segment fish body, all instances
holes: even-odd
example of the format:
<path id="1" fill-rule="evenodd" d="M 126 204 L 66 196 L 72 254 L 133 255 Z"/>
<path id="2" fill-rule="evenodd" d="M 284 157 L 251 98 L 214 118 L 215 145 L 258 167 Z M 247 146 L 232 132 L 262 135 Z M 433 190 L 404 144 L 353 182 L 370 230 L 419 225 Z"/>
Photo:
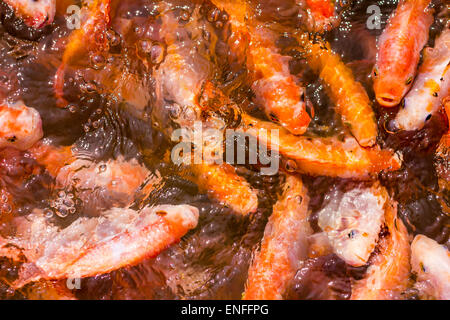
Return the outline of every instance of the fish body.
<path id="1" fill-rule="evenodd" d="M 387 228 L 388 234 L 380 238 L 377 246 L 378 250 L 374 257 L 371 259 L 370 264 L 363 279 L 355 281 L 353 286 L 351 300 L 386 300 L 399 299 L 401 294 L 407 287 L 411 269 L 410 264 L 410 247 L 408 233 L 404 224 L 397 216 L 397 203 L 390 199 L 385 204 L 385 227 Z"/>
<path id="2" fill-rule="evenodd" d="M 427 237 L 419 234 L 414 239 L 411 245 L 411 250 L 412 254 L 411 258 L 412 270 L 418 276 L 416 286 L 422 294 L 430 296 L 437 299 L 450 300 L 450 252 L 446 247 Z"/>
<path id="3" fill-rule="evenodd" d="M 21 150 L 25 150 L 29 148 L 43 137 L 42 121 L 39 113 L 34 109 L 26 106 L 20 102 L 13 104 L 6 103 L 0 104 L 0 148 L 7 147 L 12 147 Z"/>
<path id="4" fill-rule="evenodd" d="M 318 214 L 318 224 L 327 235 L 335 253 L 348 264 L 356 267 L 361 266 L 366 264 L 376 245 L 381 228 L 384 221 L 384 205 L 386 201 L 385 194 L 379 185 L 371 188 L 356 188 L 347 192 L 343 193 L 337 190 L 332 191 L 326 198 L 328 198 L 328 203 Z"/>
<path id="5" fill-rule="evenodd" d="M 188 205 L 161 205 L 153 207 L 146 207 L 138 211 L 130 209 L 114 208 L 95 218 L 80 218 L 63 230 L 48 223 L 46 217 L 38 212 L 32 213 L 31 219 L 19 218 L 15 221 L 17 225 L 16 237 L 0 240 L 0 254 L 10 254 L 6 244 L 12 244 L 24 254 L 28 262 L 23 264 L 19 273 L 19 279 L 13 284 L 14 288 L 19 288 L 30 282 L 42 279 L 48 280 L 89 277 L 110 272 L 126 266 L 134 265 L 147 258 L 154 257 L 170 245 L 177 241 L 188 231 L 197 225 L 198 217 L 198 209 Z"/>
<path id="6" fill-rule="evenodd" d="M 302 49 L 306 54 L 306 58 L 310 66 L 320 77 L 324 83 L 335 105 L 336 112 L 340 114 L 344 123 L 362 147 L 368 147 L 373 146 L 376 142 L 378 131 L 374 112 L 366 91 L 362 85 L 355 79 L 351 69 L 346 66 L 338 55 L 332 51 L 328 43 L 312 43 L 310 40 L 300 39 Z"/>
<path id="7" fill-rule="evenodd" d="M 238 130 L 240 132 L 249 134 L 255 137 L 263 144 L 267 146 L 272 150 L 277 152 L 284 157 L 293 161 L 294 170 L 312 175 L 322 175 L 336 177 L 365 179 L 384 170 L 398 170 L 401 166 L 401 158 L 390 150 L 382 150 L 377 146 L 370 148 L 362 148 L 353 137 L 347 137 L 342 140 L 335 137 L 326 138 L 299 136 L 293 135 L 283 128 L 273 123 L 259 120 L 248 115 L 242 114 L 242 123 Z M 270 137 L 274 132 L 278 133 L 278 139 Z"/>
<path id="8" fill-rule="evenodd" d="M 431 0 L 401 0 L 394 13 L 390 18 L 385 29 L 378 40 L 378 51 L 376 64 L 373 71 L 374 87 L 376 98 L 379 104 L 385 107 L 392 107 L 398 105 L 411 86 L 415 76 L 420 57 L 420 53 L 428 39 L 428 31 L 433 20 L 432 11 L 427 8 Z"/>
<path id="9" fill-rule="evenodd" d="M 418 130 L 422 128 L 428 119 L 439 110 L 442 100 L 450 94 L 450 29 L 445 29 L 440 36 L 436 39 L 434 48 L 426 48 L 424 55 L 423 62 L 419 69 L 418 74 L 412 88 L 406 96 L 404 102 L 404 107 L 399 110 L 395 119 L 394 126 L 399 129 L 404 130 Z"/>
<path id="10" fill-rule="evenodd" d="M 273 211 L 266 226 L 260 250 L 256 253 L 248 273 L 248 278 L 245 292 L 243 298 L 246 300 L 270 300 L 281 299 L 289 281 L 294 277 L 296 271 L 301 265 L 302 261 L 307 259 L 308 237 L 313 233 L 308 221 L 308 207 L 309 199 L 306 189 L 299 178 L 295 176 L 288 176 L 285 183 L 283 194 L 274 206 Z"/>
<path id="11" fill-rule="evenodd" d="M 15 13 L 18 17 L 22 18 L 26 25 L 33 28 L 38 29 L 43 27 L 53 22 L 56 10 L 56 0 L 4 0 L 5 4 L 6 3 L 14 9 Z"/>

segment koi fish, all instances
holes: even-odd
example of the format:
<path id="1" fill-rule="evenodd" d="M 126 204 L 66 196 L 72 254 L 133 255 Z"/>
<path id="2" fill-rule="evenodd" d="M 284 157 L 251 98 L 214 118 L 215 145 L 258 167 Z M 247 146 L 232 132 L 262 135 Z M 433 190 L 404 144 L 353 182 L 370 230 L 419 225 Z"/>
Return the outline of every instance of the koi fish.
<path id="1" fill-rule="evenodd" d="M 376 98 L 379 104 L 385 107 L 392 107 L 398 105 L 411 86 L 415 76 L 417 66 L 419 62 L 421 51 L 428 39 L 428 31 L 433 19 L 432 11 L 427 8 L 431 0 L 401 0 L 398 5 L 394 13 L 390 18 L 386 27 L 378 40 L 378 46 L 377 61 L 373 70 L 374 88 Z"/>
<path id="2" fill-rule="evenodd" d="M 378 251 L 373 259 L 363 279 L 356 281 L 353 286 L 351 300 L 375 300 L 398 299 L 407 286 L 410 273 L 410 248 L 407 230 L 402 221 L 397 216 L 397 203 L 389 199 L 385 205 L 385 225 L 389 234 L 381 238 L 378 243 Z"/>
<path id="3" fill-rule="evenodd" d="M 188 231 L 197 225 L 198 217 L 198 209 L 188 205 L 161 205 L 153 207 L 146 207 L 139 211 L 128 209 L 114 208 L 95 218 L 79 218 L 65 229 L 61 229 L 49 223 L 45 216 L 37 210 L 26 218 L 16 218 L 17 232 L 13 238 L 1 239 L 0 244 L 0 255 L 11 255 L 9 245 L 13 246 L 26 257 L 28 262 L 22 264 L 19 274 L 19 278 L 11 286 L 16 289 L 23 287 L 25 284 L 43 279 L 52 280 L 87 277 L 107 273 L 125 266 L 134 265 L 147 258 L 154 257 L 170 245 L 177 241 Z"/>
<path id="4" fill-rule="evenodd" d="M 250 213 L 255 212 L 258 206 L 258 202 L 257 191 L 253 190 L 245 179 L 236 174 L 236 171 L 234 167 L 226 163 L 220 165 L 203 162 L 202 164 L 194 164 L 191 167 L 195 175 L 195 179 L 200 189 L 206 191 L 210 197 L 231 208 L 237 213 L 242 215 L 246 215 Z"/>
<path id="5" fill-rule="evenodd" d="M 417 280 L 415 287 L 419 289 L 421 293 L 438 299 L 446 300 L 450 300 L 450 252 L 446 247 L 427 237 L 419 234 L 414 239 L 411 245 L 411 263 L 413 272 L 417 275 Z"/>
<path id="6" fill-rule="evenodd" d="M 43 27 L 52 23 L 54 19 L 56 8 L 56 0 L 4 0 L 5 3 L 12 7 L 18 17 L 22 18 L 26 25 L 33 28 L 38 29 Z"/>
<path id="7" fill-rule="evenodd" d="M 355 80 L 351 70 L 344 64 L 338 54 L 334 53 L 330 48 L 329 43 L 314 43 L 309 40 L 298 38 L 301 44 L 302 50 L 305 54 L 310 67 L 318 74 L 328 89 L 329 94 L 336 105 L 336 111 L 341 115 L 343 122 L 349 129 L 361 146 L 367 147 L 375 145 L 377 134 L 377 126 L 374 112 L 373 112 L 369 98 L 363 86 Z"/>
<path id="8" fill-rule="evenodd" d="M 412 88 L 406 96 L 404 100 L 404 107 L 400 109 L 394 121 L 394 127 L 403 130 L 417 130 L 422 128 L 431 115 L 437 112 L 442 100 L 450 94 L 450 29 L 445 29 L 440 36 L 436 39 L 434 48 L 426 48 L 424 52 L 424 59 Z"/>
<path id="9" fill-rule="evenodd" d="M 266 114 L 270 119 L 279 123 L 293 134 L 304 134 L 311 120 L 306 110 L 305 98 L 305 89 L 297 84 L 294 76 L 289 73 L 289 58 L 280 54 L 275 46 L 273 36 L 270 30 L 264 27 L 255 25 L 253 21 L 248 21 L 247 16 L 249 9 L 244 0 L 225 1 L 217 0 L 212 2 L 219 8 L 226 11 L 230 16 L 230 23 L 232 27 L 232 35 L 228 40 L 230 47 L 235 50 L 237 56 L 247 63 L 247 68 L 251 71 L 253 80 L 252 89 L 256 96 L 256 101 L 263 107 Z M 243 51 L 242 46 L 248 49 Z M 247 55 L 244 59 L 241 55 Z"/>
<path id="10" fill-rule="evenodd" d="M 377 146 L 370 148 L 362 148 L 353 137 L 347 137 L 342 141 L 335 137 L 327 138 L 317 138 L 302 136 L 296 136 L 291 134 L 285 129 L 275 124 L 257 119 L 245 114 L 241 114 L 242 120 L 241 126 L 237 129 L 244 134 L 249 134 L 255 137 L 273 151 L 277 152 L 286 158 L 292 160 L 289 161 L 296 171 L 313 175 L 323 175 L 335 177 L 352 178 L 368 178 L 370 175 L 377 174 L 382 170 L 398 170 L 401 166 L 401 160 L 398 155 L 389 150 L 382 150 Z M 279 139 L 270 139 L 270 132 L 278 132 Z"/>
<path id="11" fill-rule="evenodd" d="M 313 233 L 308 221 L 308 207 L 309 199 L 307 191 L 299 177 L 293 176 L 288 176 L 283 189 L 283 193 L 273 208 L 273 212 L 266 226 L 260 250 L 256 254 L 249 269 L 247 282 L 245 292 L 243 296 L 243 300 L 270 300 L 281 299 L 290 279 L 294 277 L 295 273 L 302 263 L 302 261 L 307 259 L 308 247 L 308 236 Z"/>
<path id="12" fill-rule="evenodd" d="M 386 193 L 379 185 L 375 185 L 370 188 L 356 188 L 345 193 L 344 194 L 338 190 L 334 190 L 325 197 L 328 199 L 327 205 L 318 212 L 318 224 L 328 237 L 335 253 L 348 264 L 356 267 L 361 266 L 366 264 L 376 245 L 381 228 L 384 221 L 384 205 L 386 201 Z"/>
<path id="13" fill-rule="evenodd" d="M 42 121 L 39 113 L 34 109 L 26 106 L 20 102 L 13 104 L 7 104 L 9 103 L 0 104 L 0 148 L 7 147 L 11 147 L 22 150 L 25 150 L 29 148 L 43 137 Z"/>

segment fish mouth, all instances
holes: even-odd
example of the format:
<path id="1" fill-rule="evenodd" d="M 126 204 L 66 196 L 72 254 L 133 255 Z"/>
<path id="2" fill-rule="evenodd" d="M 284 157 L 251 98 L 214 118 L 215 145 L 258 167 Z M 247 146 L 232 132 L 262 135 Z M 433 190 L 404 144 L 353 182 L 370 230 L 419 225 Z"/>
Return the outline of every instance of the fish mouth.
<path id="1" fill-rule="evenodd" d="M 376 96 L 376 99 L 379 104 L 386 107 L 393 107 L 399 104 L 400 103 L 400 99 L 393 95 L 388 93 L 383 93 Z"/>

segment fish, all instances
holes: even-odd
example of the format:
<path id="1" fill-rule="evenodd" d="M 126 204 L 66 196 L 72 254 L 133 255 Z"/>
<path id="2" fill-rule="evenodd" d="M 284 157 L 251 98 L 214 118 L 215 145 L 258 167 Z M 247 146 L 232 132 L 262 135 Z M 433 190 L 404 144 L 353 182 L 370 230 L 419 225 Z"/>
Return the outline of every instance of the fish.
<path id="1" fill-rule="evenodd" d="M 446 98 L 443 104 L 443 108 L 446 113 L 449 126 L 449 130 L 442 136 L 438 145 L 435 155 L 435 164 L 436 170 L 439 180 L 438 180 L 441 190 L 450 190 L 450 98 Z"/>
<path id="2" fill-rule="evenodd" d="M 252 88 L 256 97 L 255 101 L 262 107 L 268 118 L 279 123 L 293 134 L 300 135 L 305 132 L 311 120 L 306 110 L 305 95 L 305 88 L 299 85 L 289 69 L 289 57 L 281 55 L 275 44 L 274 34 L 267 28 L 248 18 L 251 14 L 250 9 L 244 0 L 236 0 L 230 1 L 214 0 L 213 2 L 218 8 L 227 12 L 230 16 L 229 21 L 233 33 L 228 39 L 228 44 L 240 61 L 244 61 L 251 74 L 252 82 Z"/>
<path id="3" fill-rule="evenodd" d="M 246 180 L 238 175 L 237 175 L 235 167 L 226 163 L 220 164 L 208 163 L 204 161 L 200 164 L 194 164 L 190 166 L 195 176 L 194 181 L 196 181 L 200 189 L 207 192 L 209 197 L 218 201 L 222 204 L 230 208 L 235 212 L 242 215 L 247 215 L 256 211 L 258 207 L 258 192 L 252 188 Z"/>
<path id="4" fill-rule="evenodd" d="M 378 39 L 378 44 L 377 60 L 372 73 L 374 83 L 373 86 L 377 102 L 384 107 L 392 107 L 398 105 L 410 88 L 415 77 L 417 66 L 419 62 L 421 50 L 427 42 L 429 29 L 433 20 L 433 16 L 432 11 L 428 7 L 430 0 L 401 0 L 392 16 L 388 20 L 386 28 Z"/>
<path id="5" fill-rule="evenodd" d="M 33 146 L 37 141 L 41 140 L 43 136 L 42 121 L 39 112 L 33 108 L 27 107 L 23 102 L 19 101 L 13 104 L 4 102 L 0 104 L 0 148 L 11 147 L 21 150 L 25 150 Z"/>
<path id="6" fill-rule="evenodd" d="M 70 35 L 62 57 L 61 63 L 57 69 L 53 81 L 53 88 L 56 100 L 57 106 L 61 108 L 66 107 L 68 103 L 64 96 L 64 80 L 67 67 L 75 65 L 89 61 L 90 57 L 85 58 L 89 52 L 105 52 L 108 48 L 107 29 L 110 23 L 110 12 L 111 0 L 88 0 L 83 2 L 81 14 L 80 28 L 75 29 Z"/>
<path id="7" fill-rule="evenodd" d="M 327 205 L 318 212 L 318 225 L 324 231 L 328 238 L 335 253 L 348 264 L 352 266 L 357 267 L 365 265 L 376 246 L 381 228 L 384 222 L 384 207 L 386 200 L 386 191 L 381 188 L 377 183 L 369 188 L 355 188 L 344 193 L 338 190 L 333 190 L 324 197 L 327 199 Z"/>
<path id="8" fill-rule="evenodd" d="M 411 263 L 413 272 L 417 275 L 417 281 L 414 286 L 419 290 L 421 295 L 425 297 L 429 296 L 436 299 L 445 300 L 450 300 L 450 252 L 445 246 L 441 245 L 434 240 L 429 238 L 422 234 L 416 235 L 411 245 Z"/>
<path id="9" fill-rule="evenodd" d="M 315 43 L 302 35 L 298 37 L 300 45 L 300 50 L 304 53 L 309 65 L 319 76 L 325 85 L 330 96 L 335 104 L 335 109 L 337 113 L 341 115 L 343 123 L 347 126 L 352 134 L 361 146 L 366 147 L 370 147 L 375 144 L 378 132 L 375 115 L 369 98 L 366 91 L 360 82 L 356 81 L 350 68 L 345 65 L 338 54 L 331 50 L 329 43 L 320 41 Z"/>
<path id="10" fill-rule="evenodd" d="M 377 253 L 370 260 L 370 264 L 362 280 L 357 280 L 353 282 L 351 300 L 377 300 L 400 299 L 402 294 L 408 285 L 411 267 L 410 262 L 411 251 L 410 247 L 409 236 L 405 226 L 402 221 L 397 215 L 397 203 L 389 197 L 385 204 L 385 215 L 384 219 L 388 234 L 380 238 L 377 247 Z"/>
<path id="11" fill-rule="evenodd" d="M 83 278 L 111 272 L 122 267 L 134 265 L 147 258 L 153 257 L 172 244 L 178 241 L 186 232 L 196 227 L 199 214 L 197 208 L 189 205 L 160 205 L 152 207 L 145 207 L 138 211 L 125 208 L 113 208 L 105 212 L 99 217 L 89 218 L 83 217 L 76 220 L 69 226 L 62 229 L 50 223 L 41 210 L 36 210 L 27 217 L 19 217 L 14 220 L 17 231 L 14 237 L 2 238 L 0 242 L 0 255 L 17 258 L 22 254 L 28 260 L 20 266 L 19 277 L 10 287 L 17 289 L 29 283 L 41 280 L 53 280 Z M 11 246 L 20 253 L 12 254 Z"/>
<path id="12" fill-rule="evenodd" d="M 336 16 L 335 5 L 335 1 L 331 0 L 306 0 L 306 6 L 309 12 L 312 16 L 313 23 L 314 27 L 312 28 L 315 32 L 319 32 L 330 31 L 335 25 L 338 20 Z M 297 2 L 304 3 L 304 0 L 297 0 Z"/>
<path id="13" fill-rule="evenodd" d="M 435 41 L 434 48 L 427 48 L 424 50 L 423 61 L 419 69 L 418 74 L 411 89 L 406 96 L 404 100 L 404 106 L 399 110 L 393 123 L 393 127 L 398 130 L 418 130 L 422 129 L 426 122 L 434 114 L 439 110 L 442 100 L 450 95 L 450 29 L 445 29 Z"/>
<path id="14" fill-rule="evenodd" d="M 10 6 L 14 11 L 16 15 L 22 19 L 26 25 L 35 29 L 39 29 L 43 27 L 52 23 L 54 19 L 56 10 L 56 0 L 4 0 L 4 2 Z"/>
<path id="15" fill-rule="evenodd" d="M 343 139 L 332 137 L 323 138 L 319 137 L 297 136 L 293 135 L 283 128 L 273 123 L 257 119 L 242 112 L 241 116 L 242 121 L 237 131 L 243 134 L 247 134 L 257 138 L 263 144 L 267 146 L 270 150 L 275 151 L 288 160 L 291 167 L 295 171 L 312 175 L 322 175 L 334 177 L 365 179 L 377 174 L 383 170 L 398 170 L 402 163 L 401 156 L 388 149 L 383 150 L 378 145 L 371 148 L 362 148 L 353 137 L 348 136 Z M 278 134 L 278 139 L 271 139 L 270 135 L 275 132 Z"/>
<path id="16" fill-rule="evenodd" d="M 248 277 L 243 298 L 245 300 L 278 300 L 282 298 L 288 284 L 302 264 L 302 261 L 307 260 L 308 248 L 308 238 L 313 232 L 308 220 L 309 212 L 308 210 L 309 198 L 307 191 L 300 178 L 294 175 L 289 175 L 286 179 L 282 194 L 274 206 L 273 211 L 265 228 L 264 235 L 261 244 L 260 250 L 255 254 L 248 272 Z"/>

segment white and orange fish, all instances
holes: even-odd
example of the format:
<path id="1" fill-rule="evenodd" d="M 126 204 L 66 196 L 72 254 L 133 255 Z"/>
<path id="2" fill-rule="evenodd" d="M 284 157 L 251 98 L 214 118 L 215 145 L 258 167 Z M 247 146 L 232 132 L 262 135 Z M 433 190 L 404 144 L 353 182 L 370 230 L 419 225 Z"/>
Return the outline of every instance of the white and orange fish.
<path id="1" fill-rule="evenodd" d="M 301 135 L 305 132 L 311 120 L 306 110 L 305 95 L 305 89 L 297 83 L 296 78 L 289 72 L 289 57 L 281 55 L 275 45 L 274 36 L 270 30 L 248 19 L 250 11 L 245 0 L 235 0 L 231 1 L 213 0 L 215 5 L 229 14 L 232 33 L 228 40 L 230 47 L 241 60 L 245 61 L 252 75 L 252 89 L 256 95 L 256 100 L 263 108 L 268 118 L 279 123 L 293 134 Z"/>
<path id="2" fill-rule="evenodd" d="M 43 137 L 42 121 L 39 113 L 34 109 L 26 106 L 21 102 L 17 102 L 13 104 L 5 103 L 0 103 L 0 148 L 7 147 L 11 147 L 22 150 L 25 150 L 29 148 Z"/>
<path id="3" fill-rule="evenodd" d="M 4 0 L 4 2 L 14 9 L 16 15 L 22 19 L 26 25 L 33 28 L 38 29 L 52 23 L 54 19 L 56 8 L 56 0 Z"/>
<path id="4" fill-rule="evenodd" d="M 450 29 L 445 29 L 440 36 L 436 39 L 434 48 L 425 48 L 423 62 L 419 69 L 418 74 L 411 89 L 404 99 L 404 106 L 398 112 L 394 122 L 394 127 L 403 130 L 417 130 L 422 128 L 428 119 L 439 110 L 442 100 L 450 94 Z"/>
<path id="5" fill-rule="evenodd" d="M 90 0 L 84 2 L 81 13 L 81 24 L 80 28 L 75 30 L 71 33 L 62 58 L 62 63 L 58 68 L 55 75 L 53 84 L 57 105 L 64 108 L 68 103 L 64 97 L 64 79 L 67 66 L 74 65 L 81 62 L 84 63 L 91 57 L 86 57 L 87 53 L 94 52 L 100 52 L 105 51 L 108 47 L 108 42 L 106 33 L 110 22 L 110 10 L 111 0 Z"/>
<path id="6" fill-rule="evenodd" d="M 427 237 L 419 234 L 414 239 L 411 245 L 411 263 L 413 272 L 417 275 L 417 280 L 415 287 L 419 290 L 421 295 L 443 300 L 450 300 L 450 252 L 446 247 Z"/>
<path id="7" fill-rule="evenodd" d="M 361 266 L 366 264 L 371 254 L 375 248 L 381 228 L 384 222 L 384 208 L 387 194 L 384 189 L 377 184 L 369 188 L 356 188 L 344 193 L 338 190 L 333 190 L 326 196 L 327 202 L 326 206 L 318 212 L 318 224 L 327 236 L 335 254 L 336 254 L 348 264 L 354 266 Z"/>
<path id="8" fill-rule="evenodd" d="M 89 277 L 110 272 L 119 268 L 136 264 L 147 258 L 154 257 L 170 245 L 177 241 L 188 231 L 197 225 L 198 217 L 198 209 L 188 205 L 159 205 L 154 207 L 146 207 L 138 211 L 122 208 L 114 208 L 106 212 L 102 216 L 93 218 L 79 218 L 69 226 L 63 229 L 51 224 L 42 212 L 37 210 L 27 217 L 17 217 L 13 222 L 16 226 L 16 232 L 14 236 L 0 239 L 0 255 L 14 257 L 11 251 L 16 251 L 16 258 L 21 255 L 26 256 L 27 262 L 22 264 L 19 274 L 19 278 L 12 284 L 12 288 L 20 288 L 29 283 L 43 279 L 48 280 Z"/>

